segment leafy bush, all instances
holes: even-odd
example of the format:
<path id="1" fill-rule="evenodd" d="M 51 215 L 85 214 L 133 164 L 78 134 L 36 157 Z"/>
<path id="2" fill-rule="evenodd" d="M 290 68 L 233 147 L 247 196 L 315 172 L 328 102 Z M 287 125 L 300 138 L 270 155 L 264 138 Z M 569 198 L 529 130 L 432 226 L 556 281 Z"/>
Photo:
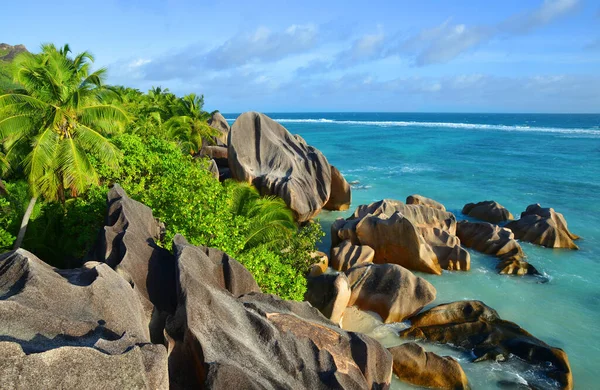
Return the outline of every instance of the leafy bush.
<path id="1" fill-rule="evenodd" d="M 256 227 L 255 214 L 232 212 L 237 183 L 223 185 L 213 178 L 206 168 L 208 162 L 183 155 L 174 143 L 152 137 L 144 140 L 135 135 L 123 134 L 113 139 L 114 144 L 124 153 L 117 169 L 101 166 L 97 169 L 105 184 L 118 182 L 131 196 L 152 208 L 154 215 L 166 224 L 166 234 L 163 246 L 170 248 L 172 238 L 177 233 L 184 235 L 191 244 L 214 247 L 226 252 L 244 264 L 253 274 L 263 291 L 279 295 L 283 298 L 301 300 L 306 288 L 304 275 L 311 263 L 310 252 L 314 250 L 316 242 L 323 236 L 320 225 L 312 223 L 293 231 L 285 246 L 278 241 L 259 241 L 253 246 L 247 246 L 248 239 Z"/>

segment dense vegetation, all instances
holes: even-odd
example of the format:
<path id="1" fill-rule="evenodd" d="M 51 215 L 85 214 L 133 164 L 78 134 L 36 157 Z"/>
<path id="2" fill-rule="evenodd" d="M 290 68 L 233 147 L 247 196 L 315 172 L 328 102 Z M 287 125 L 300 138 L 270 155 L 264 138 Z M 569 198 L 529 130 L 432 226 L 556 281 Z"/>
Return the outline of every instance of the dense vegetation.
<path id="1" fill-rule="evenodd" d="M 0 85 L 0 128 L 2 172 L 6 191 L 0 199 L 0 248 L 4 251 L 12 249 L 23 224 L 27 229 L 20 246 L 31 251 L 54 266 L 73 267 L 84 261 L 104 220 L 106 194 L 110 185 L 118 182 L 131 197 L 147 204 L 166 227 L 166 237 L 159 244 L 168 248 L 175 233 L 183 234 L 192 244 L 212 246 L 225 251 L 240 261 L 252 272 L 263 291 L 294 299 L 302 299 L 305 288 L 304 274 L 311 263 L 310 253 L 323 233 L 316 222 L 300 227 L 295 223 L 293 215 L 281 199 L 260 196 L 252 186 L 229 181 L 220 184 L 207 169 L 209 160 L 197 156 L 203 145 L 212 142 L 215 131 L 206 124 L 211 115 L 203 110 L 203 97 L 192 94 L 180 98 L 162 88 L 154 88 L 147 93 L 129 88 L 104 85 L 105 69 L 92 71 L 93 56 L 86 52 L 72 56 L 68 47 L 59 48 L 45 44 L 39 54 L 22 53 L 6 68 L 11 81 Z"/>

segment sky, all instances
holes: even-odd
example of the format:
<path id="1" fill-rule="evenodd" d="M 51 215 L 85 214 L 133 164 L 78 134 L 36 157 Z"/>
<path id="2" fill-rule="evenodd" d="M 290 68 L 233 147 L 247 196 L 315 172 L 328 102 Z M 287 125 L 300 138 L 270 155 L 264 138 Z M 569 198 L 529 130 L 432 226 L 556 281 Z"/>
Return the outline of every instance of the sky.
<path id="1" fill-rule="evenodd" d="M 295 1 L 103 0 L 61 0 L 60 5 L 46 0 L 2 0 L 2 22 L 0 26 L 0 42 L 23 45 L 35 52 L 42 43 L 69 44 L 74 52 L 88 50 L 95 55 L 95 66 L 108 68 L 108 82 L 146 90 L 153 86 L 162 86 L 179 95 L 193 92 L 205 95 L 205 109 L 226 112 L 258 111 L 271 112 L 383 111 L 390 112 L 600 112 L 600 0 L 448 0 L 396 1 L 312 0 Z"/>

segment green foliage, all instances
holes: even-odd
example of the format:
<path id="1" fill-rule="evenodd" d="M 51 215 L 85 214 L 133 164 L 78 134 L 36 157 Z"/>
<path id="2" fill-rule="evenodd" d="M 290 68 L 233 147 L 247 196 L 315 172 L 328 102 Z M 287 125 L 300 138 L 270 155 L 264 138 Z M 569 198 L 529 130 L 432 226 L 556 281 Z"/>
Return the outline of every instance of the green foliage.
<path id="1" fill-rule="evenodd" d="M 124 134 L 112 139 L 124 154 L 117 169 L 99 166 L 98 171 L 106 183 L 117 182 L 134 198 L 151 207 L 155 216 L 165 223 L 167 231 L 163 246 L 169 248 L 176 232 L 184 235 L 192 244 L 211 246 L 224 251 L 240 261 L 252 272 L 263 291 L 279 295 L 284 298 L 302 300 L 306 287 L 304 275 L 311 263 L 310 254 L 323 234 L 318 224 L 309 224 L 299 230 L 290 218 L 291 213 L 279 199 L 256 197 L 255 190 L 248 190 L 248 186 L 232 182 L 222 185 L 206 171 L 206 161 L 181 154 L 176 144 L 155 138 L 145 139 L 129 134 Z M 283 230 L 278 237 L 271 234 L 260 234 L 262 221 Z M 240 201 L 242 192 L 246 194 L 247 201 Z"/>
<path id="2" fill-rule="evenodd" d="M 10 202 L 4 198 L 0 198 L 0 252 L 3 252 L 11 248 L 16 237 L 12 234 L 10 228 L 13 224 L 14 214 Z"/>

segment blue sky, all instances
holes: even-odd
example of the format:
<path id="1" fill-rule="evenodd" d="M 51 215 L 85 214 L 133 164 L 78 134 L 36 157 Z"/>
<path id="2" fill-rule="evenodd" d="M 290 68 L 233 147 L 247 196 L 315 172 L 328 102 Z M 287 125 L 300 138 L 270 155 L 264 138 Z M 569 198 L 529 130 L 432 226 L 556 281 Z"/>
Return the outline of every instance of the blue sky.
<path id="1" fill-rule="evenodd" d="M 159 85 L 179 94 L 193 92 L 205 94 L 206 109 L 227 112 L 254 110 L 270 112 L 319 111 L 593 112 L 600 112 L 600 0 L 408 1 L 227 1 L 145 0 L 61 1 L 60 6 L 48 1 L 6 1 L 1 8 L 5 15 L 0 26 L 0 42 L 24 44 L 34 52 L 42 42 L 69 43 L 74 51 L 90 50 L 96 57 L 96 65 L 109 68 L 109 82 L 144 89 Z"/>

